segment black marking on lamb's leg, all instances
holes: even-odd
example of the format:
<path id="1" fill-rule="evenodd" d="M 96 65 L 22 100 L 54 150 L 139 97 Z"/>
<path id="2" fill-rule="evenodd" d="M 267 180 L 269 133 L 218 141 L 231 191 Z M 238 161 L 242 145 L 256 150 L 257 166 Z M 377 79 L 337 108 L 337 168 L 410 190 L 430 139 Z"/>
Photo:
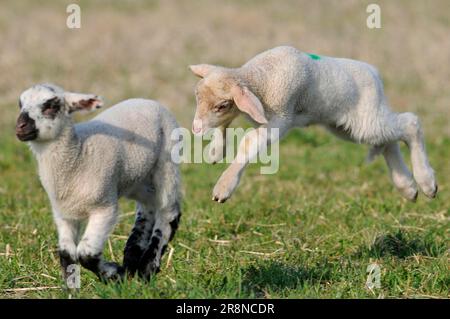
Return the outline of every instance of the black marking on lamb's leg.
<path id="1" fill-rule="evenodd" d="M 69 272 L 69 266 L 75 264 L 77 264 L 77 261 L 72 258 L 69 253 L 65 250 L 59 250 L 58 253 L 59 253 L 60 263 L 62 271 L 63 276 L 63 280 L 66 282 L 67 278 L 71 275 L 71 272 Z"/>
<path id="2" fill-rule="evenodd" d="M 169 239 L 170 242 L 173 238 L 178 228 L 181 217 L 181 212 L 179 203 L 177 202 L 175 205 L 174 209 L 177 213 L 177 214 L 173 220 L 169 223 L 171 228 L 171 231 Z"/>
<path id="3" fill-rule="evenodd" d="M 106 262 L 102 261 L 100 265 L 100 273 L 99 271 L 100 276 L 99 276 L 101 280 L 105 282 L 110 281 L 116 281 L 121 280 L 124 278 L 125 272 L 125 268 L 114 262 Z"/>
<path id="4" fill-rule="evenodd" d="M 161 259 L 162 257 L 166 251 L 168 245 L 167 244 L 163 245 L 163 246 L 161 250 Z"/>
<path id="5" fill-rule="evenodd" d="M 144 251 L 138 244 L 138 242 L 141 237 L 142 233 L 138 233 L 133 230 L 133 231 L 127 241 L 124 251 L 124 255 L 123 264 L 126 270 L 129 275 L 134 275 L 138 268 L 139 261 Z"/>
<path id="6" fill-rule="evenodd" d="M 80 263 L 82 266 L 96 274 L 101 281 L 105 282 L 109 281 L 113 281 L 121 279 L 124 275 L 125 271 L 123 267 L 116 263 L 112 262 L 105 262 L 102 258 L 101 253 L 96 255 L 80 256 L 79 259 Z"/>
<path id="7" fill-rule="evenodd" d="M 149 247 L 145 251 L 141 258 L 139 265 L 139 275 L 143 278 L 148 280 L 151 276 L 159 271 L 159 260 L 157 260 L 158 251 L 159 251 L 162 233 L 158 228 L 154 233 L 154 234 L 151 238 Z"/>
<path id="8" fill-rule="evenodd" d="M 129 275 L 133 276 L 139 268 L 139 262 L 147 246 L 150 239 L 152 233 L 152 229 L 151 220 L 145 217 L 142 212 L 138 212 L 135 224 L 125 246 L 123 263 L 126 270 Z M 152 212 L 147 213 L 152 215 Z"/>
<path id="9" fill-rule="evenodd" d="M 158 221 L 162 224 L 155 223 L 159 225 L 159 226 L 155 228 L 149 241 L 149 245 L 142 256 L 140 261 L 138 270 L 140 277 L 149 280 L 153 274 L 160 272 L 160 261 L 167 248 L 168 243 L 174 236 L 179 224 L 181 213 L 179 204 L 175 202 L 174 206 L 166 213 L 174 216 L 170 222 L 164 221 L 163 217 Z"/>
<path id="10" fill-rule="evenodd" d="M 162 236 L 162 231 L 160 229 L 156 229 L 154 232 L 154 236 L 158 237 L 159 238 L 163 237 Z"/>
<path id="11" fill-rule="evenodd" d="M 130 275 L 134 275 L 137 270 L 139 262 L 144 250 L 139 244 L 144 234 L 145 226 L 146 219 L 143 217 L 141 212 L 138 211 L 135 224 L 125 246 L 124 253 L 123 264 L 126 270 Z"/>
<path id="12" fill-rule="evenodd" d="M 98 276 L 99 276 L 99 267 L 101 260 L 101 253 L 96 255 L 79 256 L 79 261 L 82 266 L 87 269 L 93 272 Z"/>

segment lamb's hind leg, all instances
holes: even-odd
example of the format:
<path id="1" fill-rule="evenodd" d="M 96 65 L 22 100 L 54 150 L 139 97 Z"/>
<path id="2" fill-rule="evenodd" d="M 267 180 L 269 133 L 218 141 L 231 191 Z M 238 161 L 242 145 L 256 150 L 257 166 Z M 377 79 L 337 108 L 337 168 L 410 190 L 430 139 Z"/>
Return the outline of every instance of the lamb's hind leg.
<path id="1" fill-rule="evenodd" d="M 417 197 L 418 192 L 412 175 L 405 164 L 397 142 L 395 141 L 379 146 L 373 146 L 369 153 L 368 159 L 370 160 L 375 156 L 382 153 L 388 167 L 392 181 L 396 187 L 405 198 L 411 201 L 415 201 Z M 335 127 L 328 127 L 329 130 L 335 135 L 343 139 L 351 141 L 353 140 L 350 136 L 349 132 L 343 130 Z"/>
<path id="2" fill-rule="evenodd" d="M 410 150 L 414 178 L 419 186 L 426 196 L 433 198 L 435 197 L 438 189 L 435 180 L 434 172 L 429 163 L 425 148 L 423 134 L 418 117 L 412 113 L 402 113 L 397 116 L 397 124 L 400 129 L 401 133 L 400 139 L 404 141 L 408 146 Z"/>
<path id="3" fill-rule="evenodd" d="M 390 143 L 384 146 L 383 151 L 383 155 L 387 165 L 388 165 L 392 181 L 396 187 L 405 198 L 411 201 L 415 201 L 417 197 L 418 193 L 413 177 L 411 173 L 408 169 L 404 162 L 398 143 L 394 142 L 395 143 Z"/>
<path id="4" fill-rule="evenodd" d="M 123 264 L 127 273 L 132 276 L 135 274 L 139 267 L 140 260 L 149 243 L 153 231 L 155 210 L 154 201 L 154 188 L 148 185 L 143 185 L 136 193 L 134 197 L 136 200 L 136 216 L 135 223 L 125 246 Z"/>
<path id="5" fill-rule="evenodd" d="M 178 227 L 181 215 L 180 206 L 179 183 L 179 174 L 177 166 L 168 159 L 160 165 L 157 165 L 156 172 L 154 177 L 156 208 L 154 216 L 155 220 L 149 243 L 140 260 L 138 272 L 141 277 L 148 280 L 151 276 L 159 271 L 161 259 L 167 247 L 168 243 L 173 237 Z"/>
<path id="6" fill-rule="evenodd" d="M 159 272 L 160 268 L 161 259 L 165 252 L 169 241 L 172 239 L 178 227 L 181 215 L 179 204 L 174 204 L 170 207 L 168 207 L 158 212 L 148 246 L 140 259 L 139 268 L 139 275 L 143 278 L 149 280 L 154 273 Z"/>

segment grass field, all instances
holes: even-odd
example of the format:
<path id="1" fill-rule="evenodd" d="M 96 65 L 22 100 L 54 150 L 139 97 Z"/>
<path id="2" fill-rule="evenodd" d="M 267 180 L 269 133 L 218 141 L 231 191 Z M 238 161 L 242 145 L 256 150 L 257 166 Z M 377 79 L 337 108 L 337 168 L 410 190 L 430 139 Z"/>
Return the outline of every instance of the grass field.
<path id="1" fill-rule="evenodd" d="M 113 1 L 30 1 L 2 1 L 0 13 L 0 209 L 0 298 L 7 298 L 398 298 L 448 298 L 450 283 L 449 255 L 450 195 L 450 111 L 450 67 L 450 19 L 447 1 L 378 1 L 382 10 L 382 29 L 370 30 L 365 26 L 367 1 Z M 211 190 L 226 165 L 184 164 L 182 168 L 184 187 L 183 215 L 179 230 L 163 260 L 161 272 L 149 284 L 134 280 L 119 284 L 103 285 L 88 271 L 82 270 L 81 291 L 70 295 L 61 289 L 56 233 L 46 195 L 38 180 L 35 162 L 27 146 L 18 142 L 13 133 L 18 111 L 17 100 L 21 91 L 35 83 L 50 81 L 74 91 L 94 92 L 105 97 L 109 106 L 127 97 L 140 96 L 160 100 L 170 108 L 183 126 L 190 127 L 195 105 L 193 90 L 196 80 L 187 69 L 187 65 L 201 62 L 239 65 L 260 51 L 281 44 L 290 44 L 308 52 L 361 59 L 376 65 L 382 74 L 390 102 L 395 111 L 414 111 L 422 118 L 430 160 L 436 172 L 440 193 L 432 202 L 421 195 L 415 204 L 404 201 L 390 183 L 386 166 L 381 157 L 371 164 L 364 163 L 367 147 L 338 140 L 317 127 L 292 131 L 280 146 L 280 171 L 275 175 L 260 175 L 257 164 L 249 166 L 236 193 L 226 204 L 220 205 L 211 201 Z M 122 201 L 120 219 L 105 250 L 106 258 L 119 261 L 133 222 L 133 202 Z M 82 10 L 82 29 L 69 31 L 65 24 L 67 3 L 80 2 Z M 381 289 L 365 289 L 367 265 L 377 263 L 381 269 Z"/>

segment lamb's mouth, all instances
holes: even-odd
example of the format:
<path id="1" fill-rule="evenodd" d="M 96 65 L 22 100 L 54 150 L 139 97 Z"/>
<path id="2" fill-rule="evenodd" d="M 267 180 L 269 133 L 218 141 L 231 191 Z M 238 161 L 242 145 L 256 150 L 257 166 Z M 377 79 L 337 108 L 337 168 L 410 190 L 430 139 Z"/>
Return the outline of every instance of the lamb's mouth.
<path id="1" fill-rule="evenodd" d="M 38 132 L 40 132 L 36 129 L 37 130 L 34 130 L 26 132 L 16 132 L 16 135 L 19 140 L 23 142 L 35 140 L 38 136 Z"/>

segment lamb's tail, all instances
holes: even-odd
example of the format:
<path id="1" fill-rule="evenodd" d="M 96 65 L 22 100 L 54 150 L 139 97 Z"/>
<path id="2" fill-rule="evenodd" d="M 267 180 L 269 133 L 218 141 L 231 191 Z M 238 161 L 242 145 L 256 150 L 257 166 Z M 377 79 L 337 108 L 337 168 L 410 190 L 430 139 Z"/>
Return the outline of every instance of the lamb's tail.
<path id="1" fill-rule="evenodd" d="M 181 179 L 179 169 L 179 164 L 173 157 L 172 153 L 175 146 L 179 141 L 173 139 L 172 133 L 180 127 L 172 115 L 167 109 L 163 108 L 161 109 L 162 141 L 160 155 L 157 164 L 157 168 L 155 171 L 155 184 L 159 185 L 158 188 L 160 204 L 159 205 L 161 208 L 176 205 L 174 206 L 179 206 L 181 201 Z"/>

